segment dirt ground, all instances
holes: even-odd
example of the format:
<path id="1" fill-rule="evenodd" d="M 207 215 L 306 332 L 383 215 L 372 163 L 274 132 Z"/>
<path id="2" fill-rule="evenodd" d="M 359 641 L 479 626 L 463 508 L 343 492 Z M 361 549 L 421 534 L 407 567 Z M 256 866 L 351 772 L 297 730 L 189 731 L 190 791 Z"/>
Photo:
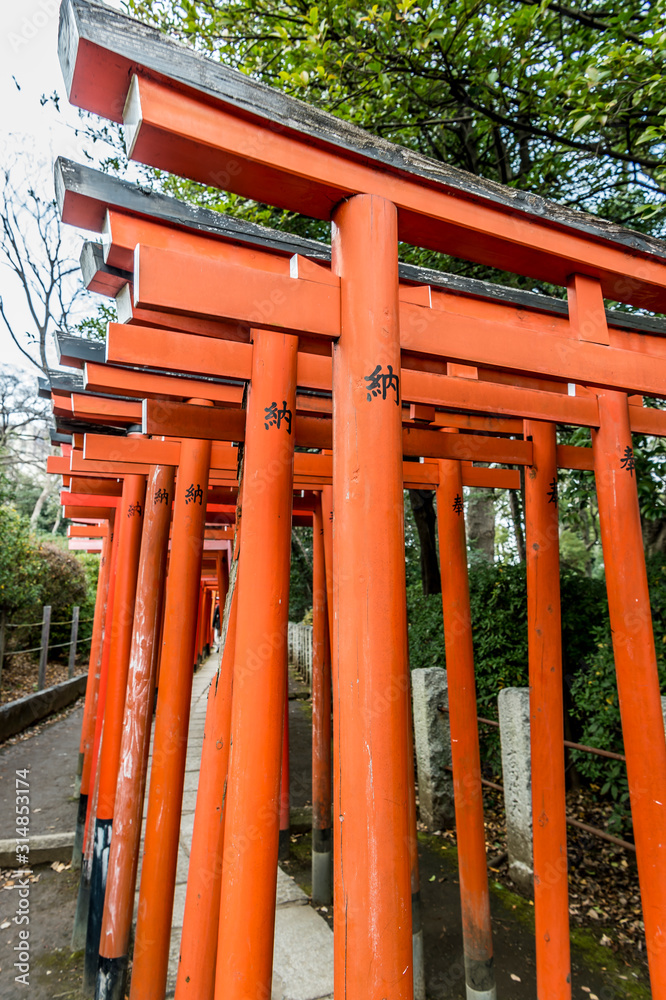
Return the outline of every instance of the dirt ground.
<path id="1" fill-rule="evenodd" d="M 33 1000 L 81 1000 L 82 953 L 72 955 L 69 947 L 75 909 L 78 874 L 66 868 L 58 872 L 47 865 L 35 867 L 30 889 L 30 989 L 15 982 L 14 960 L 19 928 L 13 921 L 17 904 L 17 879 L 5 870 L 0 881 L 0 997 L 4 1000 L 17 1000 L 26 996 Z M 74 828 L 76 805 L 76 767 L 82 710 L 80 705 L 52 724 L 40 724 L 32 734 L 0 747 L 0 839 L 14 836 L 15 773 L 24 768 L 30 769 L 31 833 L 68 831 Z M 428 1000 L 465 1000 L 456 848 L 446 831 L 440 836 L 420 834 L 421 890 Z M 534 1000 L 536 993 L 532 904 L 507 885 L 500 874 L 491 872 L 491 900 L 498 995 L 502 1000 Z M 573 930 L 573 997 L 590 1000 L 617 1000 L 650 998 L 644 967 L 631 965 L 600 943 L 607 928 L 598 927 Z M 292 806 L 296 808 L 311 805 L 311 712 L 303 686 L 293 685 L 290 713 Z M 308 893 L 310 889 L 310 834 L 292 835 L 292 856 L 285 866 Z M 320 908 L 322 915 L 331 921 L 332 910 Z"/>
<path id="2" fill-rule="evenodd" d="M 9 870 L 0 871 L 0 997 L 4 1000 L 17 1000 L 28 997 L 32 1000 L 78 999 L 82 970 L 82 954 L 72 955 L 70 945 L 78 887 L 78 873 L 67 867 L 57 871 L 47 864 L 35 866 L 28 880 L 29 925 L 15 923 L 22 879 Z M 15 837 L 16 794 L 16 771 L 28 772 L 30 807 L 29 835 L 72 831 L 75 827 L 77 794 L 76 773 L 83 707 L 81 701 L 57 717 L 57 721 L 42 723 L 0 747 L 0 840 Z M 27 986 L 15 981 L 17 955 L 15 948 L 20 945 L 19 930 L 29 929 L 30 972 Z"/>
<path id="3" fill-rule="evenodd" d="M 4 704 L 34 693 L 38 690 L 38 676 L 39 666 L 37 662 L 28 655 L 11 655 L 6 658 L 2 673 L 0 688 L 0 704 Z M 68 679 L 68 663 L 52 659 L 47 665 L 45 675 L 45 687 L 53 686 Z M 78 676 L 87 672 L 88 668 L 87 658 L 77 658 L 73 675 Z"/>

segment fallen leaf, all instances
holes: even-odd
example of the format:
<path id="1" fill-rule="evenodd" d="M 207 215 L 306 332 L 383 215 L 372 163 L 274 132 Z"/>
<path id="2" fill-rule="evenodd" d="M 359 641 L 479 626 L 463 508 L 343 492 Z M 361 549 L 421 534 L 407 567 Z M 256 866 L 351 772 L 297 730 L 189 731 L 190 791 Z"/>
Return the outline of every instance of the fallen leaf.
<path id="1" fill-rule="evenodd" d="M 61 862 L 53 862 L 50 867 L 55 871 L 59 873 L 66 869 L 67 866 Z"/>

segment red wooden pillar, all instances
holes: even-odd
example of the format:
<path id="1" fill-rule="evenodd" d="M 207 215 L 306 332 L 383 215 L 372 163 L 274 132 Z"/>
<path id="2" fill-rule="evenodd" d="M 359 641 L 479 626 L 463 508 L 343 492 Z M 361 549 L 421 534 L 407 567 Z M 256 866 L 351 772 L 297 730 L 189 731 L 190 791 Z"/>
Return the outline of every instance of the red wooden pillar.
<path id="1" fill-rule="evenodd" d="M 82 777 L 88 788 L 88 797 L 83 839 L 83 849 L 80 879 L 72 938 L 72 949 L 77 951 L 85 948 L 88 919 L 96 806 L 99 786 L 99 773 L 98 762 L 105 706 L 111 638 L 111 623 L 115 598 L 117 557 L 118 553 L 119 526 L 116 522 L 111 538 L 111 556 L 109 566 L 109 583 L 102 641 L 102 654 L 94 733 L 91 751 L 89 755 L 89 770 L 86 776 L 86 760 Z"/>
<path id="2" fill-rule="evenodd" d="M 203 618 L 204 590 L 202 582 L 199 582 L 198 599 L 196 617 L 196 628 L 194 646 L 193 666 L 196 671 L 200 661 L 202 648 L 202 630 Z"/>
<path id="3" fill-rule="evenodd" d="M 80 867 L 88 800 L 91 759 L 97 709 L 102 658 L 104 624 L 107 605 L 113 524 L 113 517 L 107 523 L 107 533 L 103 538 L 99 569 L 85 699 L 79 758 L 79 766 L 81 777 L 79 800 L 72 860 L 73 867 Z"/>
<path id="4" fill-rule="evenodd" d="M 207 592 L 208 596 L 207 605 L 206 628 L 206 643 L 208 656 L 210 654 L 212 647 L 212 638 L 213 636 L 212 623 L 214 611 L 216 590 L 213 587 L 209 586 Z"/>
<path id="5" fill-rule="evenodd" d="M 115 806 L 100 943 L 100 954 L 95 1000 L 121 1000 L 124 996 L 139 850 L 152 716 L 157 650 L 162 619 L 164 584 L 174 486 L 174 467 L 155 466 L 151 471 L 146 498 L 146 510 L 138 575 L 134 622 L 120 756 L 121 764 L 118 774 Z"/>
<path id="6" fill-rule="evenodd" d="M 326 604 L 328 628 L 328 639 L 330 660 L 332 663 L 334 658 L 332 645 L 334 633 L 333 614 L 334 614 L 333 601 L 333 495 L 332 486 L 324 486 L 321 492 L 322 515 L 326 584 Z"/>
<path id="7" fill-rule="evenodd" d="M 218 944 L 215 997 L 220 1000 L 270 997 L 271 989 L 279 826 L 280 767 L 285 694 L 285 669 L 287 646 L 294 437 L 292 424 L 295 411 L 296 368 L 298 343 L 297 337 L 255 330 L 250 394 L 248 403 L 242 489 L 242 565 L 239 583 L 229 770 L 221 896 L 223 903 Z"/>
<path id="8" fill-rule="evenodd" d="M 211 442 L 186 438 L 182 443 L 176 486 L 171 549 L 166 594 L 163 640 L 142 867 L 130 993 L 131 1000 L 163 1000 L 167 974 L 189 720 L 198 602 L 210 463 Z M 192 400 L 200 405 L 212 405 L 203 400 Z"/>
<path id="9" fill-rule="evenodd" d="M 285 860 L 289 858 L 290 850 L 290 759 L 289 752 L 290 748 L 289 731 L 289 697 L 287 653 L 285 648 L 285 660 L 284 667 L 285 685 L 284 716 L 282 734 L 282 756 L 281 767 L 279 845 L 278 856 L 279 860 Z"/>
<path id="10" fill-rule="evenodd" d="M 332 842 L 331 819 L 331 684 L 327 613 L 324 529 L 321 501 L 315 508 L 313 520 L 313 636 L 312 659 L 312 793 L 313 815 L 312 838 L 312 900 L 319 905 L 329 905 L 332 900 Z"/>
<path id="11" fill-rule="evenodd" d="M 111 638 L 106 696 L 104 709 L 103 734 L 99 756 L 99 790 L 95 821 L 84 973 L 84 987 L 93 991 L 96 978 L 109 849 L 110 845 L 123 723 L 123 716 L 132 633 L 139 558 L 145 499 L 146 479 L 145 475 L 129 475 L 124 478 L 122 500 L 118 512 L 120 518 L 116 575 L 116 585 L 111 626 Z"/>
<path id="12" fill-rule="evenodd" d="M 177 1000 L 213 1000 L 215 985 L 215 974 L 220 908 L 220 889 L 223 855 L 224 811 L 229 753 L 233 673 L 236 631 L 238 579 L 231 601 L 226 638 L 220 667 L 209 691 L 195 812 L 175 996 Z"/>
<path id="13" fill-rule="evenodd" d="M 465 969 L 468 996 L 484 1000 L 492 1000 L 496 996 L 482 793 L 475 682 L 463 500 L 462 469 L 459 461 L 441 461 L 437 499 L 437 516 L 439 540 L 452 759 Z"/>
<path id="14" fill-rule="evenodd" d="M 206 616 L 206 644 L 207 655 L 210 655 L 212 640 L 212 621 L 214 609 L 214 602 L 215 592 L 210 586 L 207 589 Z"/>
<path id="15" fill-rule="evenodd" d="M 218 595 L 218 602 L 220 613 L 220 633 L 224 615 L 225 608 L 229 586 L 229 565 L 227 553 L 223 552 L 218 554 L 216 561 L 217 565 Z"/>
<path id="16" fill-rule="evenodd" d="M 570 963 L 563 712 L 562 663 L 556 433 L 554 424 L 525 421 L 525 436 L 533 441 L 533 465 L 526 470 L 525 491 L 531 754 L 536 956 L 537 962 L 537 996 L 542 1000 L 568 1000 L 571 996 L 571 968 Z"/>
<path id="17" fill-rule="evenodd" d="M 423 933 L 421 914 L 420 878 L 419 867 L 415 778 L 412 767 L 408 789 L 408 810 L 412 920 L 412 943 L 414 1000 L 426 1000 L 426 992 Z M 414 760 L 414 742 L 412 716 L 408 726 L 410 761 Z M 405 659 L 409 660 L 409 651 L 407 647 Z M 410 686 L 410 706 L 411 704 L 411 684 Z"/>
<path id="18" fill-rule="evenodd" d="M 627 399 L 626 394 L 608 390 L 598 394 L 600 427 L 593 435 L 593 451 L 610 618 L 640 884 L 652 991 L 654 998 L 666 998 L 666 743 L 663 737 L 663 720 L 639 509 Z"/>
<path id="19" fill-rule="evenodd" d="M 334 501 L 333 562 L 334 636 L 332 658 L 335 797 L 334 850 L 334 910 L 335 994 L 348 1000 L 413 1000 L 410 859 L 408 817 L 408 680 L 406 666 L 405 572 L 399 330 L 398 325 L 397 216 L 395 206 L 380 197 L 359 194 L 342 203 L 335 212 L 333 231 L 333 270 L 341 276 L 341 335 L 333 349 L 333 495 Z"/>

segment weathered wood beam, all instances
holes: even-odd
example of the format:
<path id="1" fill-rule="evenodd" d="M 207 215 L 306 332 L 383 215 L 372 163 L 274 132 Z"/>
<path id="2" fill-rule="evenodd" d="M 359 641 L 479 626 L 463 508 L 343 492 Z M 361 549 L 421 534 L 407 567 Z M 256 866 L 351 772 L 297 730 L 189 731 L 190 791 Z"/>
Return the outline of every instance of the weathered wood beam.
<path id="1" fill-rule="evenodd" d="M 156 239 L 160 229 L 174 241 L 179 233 L 199 236 L 201 243 L 226 241 L 289 258 L 296 254 L 321 263 L 330 263 L 330 245 L 246 222 L 211 210 L 192 206 L 66 159 L 58 158 L 55 168 L 56 195 L 64 221 L 88 230 L 106 234 L 106 245 L 92 244 L 83 252 L 88 268 L 86 285 L 93 278 L 89 265 L 94 261 L 107 268 L 122 259 L 128 270 L 120 270 L 126 281 L 131 281 L 132 255 L 136 242 L 150 242 L 141 231 L 141 220 L 148 222 Z M 404 263 L 399 263 L 400 282 L 421 285 L 429 285 L 465 297 L 518 307 L 522 311 L 534 311 L 565 317 L 569 316 L 567 300 Z M 608 326 L 666 336 L 666 324 L 663 319 L 608 309 L 606 313 Z M 122 233 L 117 229 L 120 216 L 124 219 Z M 110 280 L 99 273 L 100 282 Z"/>
<path id="2" fill-rule="evenodd" d="M 66 0 L 61 9 L 59 53 L 70 102 L 117 121 L 125 119 L 132 156 L 178 174 L 315 217 L 329 219 L 335 205 L 350 194 L 366 191 L 386 198 L 398 205 L 400 239 L 565 286 L 569 275 L 577 271 L 600 279 L 605 297 L 657 310 L 666 308 L 666 247 L 659 241 L 525 193 L 474 176 L 378 138 L 171 41 L 152 28 L 107 8 L 84 0 Z M 133 73 L 149 73 L 152 79 L 132 77 Z"/>
<path id="3" fill-rule="evenodd" d="M 433 292 L 431 308 L 404 301 L 400 303 L 401 345 L 411 352 L 454 361 L 633 392 L 662 397 L 666 395 L 666 340 L 654 337 L 642 338 L 643 352 L 587 342 L 574 337 L 568 324 L 561 333 L 540 332 L 447 311 L 445 302 Z M 260 272 L 260 277 L 251 269 L 139 245 L 135 252 L 134 301 L 140 308 L 251 323 L 266 328 L 295 333 L 307 333 L 331 339 L 339 334 L 339 300 L 332 285 Z"/>

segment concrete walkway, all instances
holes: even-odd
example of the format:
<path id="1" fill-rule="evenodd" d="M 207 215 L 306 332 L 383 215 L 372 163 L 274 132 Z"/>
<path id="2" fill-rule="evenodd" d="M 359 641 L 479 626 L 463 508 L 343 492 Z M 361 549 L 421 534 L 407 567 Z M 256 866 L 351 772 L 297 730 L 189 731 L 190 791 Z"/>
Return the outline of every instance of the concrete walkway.
<path id="1" fill-rule="evenodd" d="M 308 905 L 308 898 L 294 880 L 278 867 L 277 874 L 277 900 L 272 1000 L 333 1000 L 333 934 L 323 917 Z M 166 997 L 173 996 L 175 988 L 195 806 L 207 703 L 208 691 L 217 669 L 219 657 L 216 653 L 210 657 L 194 675 L 179 848 Z M 140 882 L 137 878 L 137 896 Z"/>

